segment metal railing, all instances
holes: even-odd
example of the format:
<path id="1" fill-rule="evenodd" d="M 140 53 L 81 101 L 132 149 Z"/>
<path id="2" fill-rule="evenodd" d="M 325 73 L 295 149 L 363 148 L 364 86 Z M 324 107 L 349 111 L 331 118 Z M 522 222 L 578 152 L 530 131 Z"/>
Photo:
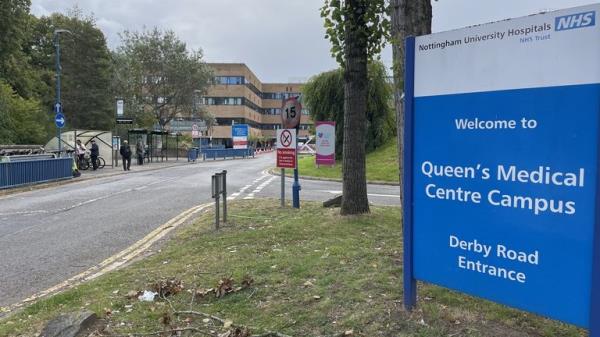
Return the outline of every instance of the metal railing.
<path id="1" fill-rule="evenodd" d="M 73 158 L 55 158 L 53 159 L 44 159 L 9 162 L 4 162 L 0 163 L 0 189 L 10 188 L 19 186 L 73 178 Z"/>
<path id="2" fill-rule="evenodd" d="M 203 149 L 202 152 L 203 160 L 210 159 L 216 160 L 217 158 L 221 158 L 225 159 L 230 158 L 242 158 L 253 157 L 255 156 L 255 152 L 253 148 L 249 148 L 247 149 Z"/>

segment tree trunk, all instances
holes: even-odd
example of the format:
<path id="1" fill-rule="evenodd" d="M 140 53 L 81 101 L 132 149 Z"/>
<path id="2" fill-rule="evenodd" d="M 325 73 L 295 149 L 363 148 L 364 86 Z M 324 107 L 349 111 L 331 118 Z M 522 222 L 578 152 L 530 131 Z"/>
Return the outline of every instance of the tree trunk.
<path id="1" fill-rule="evenodd" d="M 404 197 L 403 189 L 404 155 L 404 103 L 401 98 L 404 90 L 404 84 L 405 62 L 404 56 L 405 50 L 404 42 L 406 37 L 423 35 L 431 33 L 432 9 L 430 0 L 391 0 L 390 4 L 391 8 L 391 16 L 392 24 L 391 29 L 393 56 L 394 63 L 395 103 L 398 137 L 397 141 L 398 149 L 400 193 L 400 205 L 403 205 Z"/>
<path id="2" fill-rule="evenodd" d="M 345 3 L 347 16 L 345 26 L 345 41 L 344 54 L 345 58 L 344 77 L 344 122 L 343 165 L 343 195 L 341 209 L 341 215 L 369 213 L 369 205 L 367 195 L 366 172 L 366 132 L 367 86 L 367 42 L 364 34 L 361 30 L 365 25 L 365 14 L 368 0 L 347 0 Z"/>

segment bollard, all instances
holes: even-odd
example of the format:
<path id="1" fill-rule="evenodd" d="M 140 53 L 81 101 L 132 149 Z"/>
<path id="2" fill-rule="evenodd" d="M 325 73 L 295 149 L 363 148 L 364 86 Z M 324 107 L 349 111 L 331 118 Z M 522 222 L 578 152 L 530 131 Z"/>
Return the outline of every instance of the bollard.
<path id="1" fill-rule="evenodd" d="M 215 230 L 219 230 L 220 225 L 219 223 L 220 219 L 219 210 L 219 204 L 220 188 L 219 186 L 220 174 L 216 174 L 212 176 L 212 187 L 213 197 L 215 200 Z"/>
<path id="2" fill-rule="evenodd" d="M 281 169 L 281 193 L 280 197 L 281 201 L 281 206 L 282 208 L 285 207 L 285 169 Z"/>
<path id="3" fill-rule="evenodd" d="M 227 172 L 228 171 L 224 170 L 220 173 L 213 174 L 211 178 L 212 188 L 212 196 L 215 200 L 215 227 L 218 231 L 220 227 L 220 199 L 222 194 L 223 202 L 223 222 L 226 223 L 227 221 L 227 193 L 226 178 Z"/>
<path id="4" fill-rule="evenodd" d="M 223 170 L 221 174 L 221 176 L 222 180 L 221 185 L 223 196 L 223 222 L 226 223 L 227 221 L 227 183 L 226 185 L 227 177 L 227 170 Z"/>

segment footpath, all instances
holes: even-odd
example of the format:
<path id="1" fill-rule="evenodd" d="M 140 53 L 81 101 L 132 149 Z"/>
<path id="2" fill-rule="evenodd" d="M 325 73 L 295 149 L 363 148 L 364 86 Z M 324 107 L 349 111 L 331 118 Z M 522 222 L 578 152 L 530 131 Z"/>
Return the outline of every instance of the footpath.
<path id="1" fill-rule="evenodd" d="M 198 159 L 194 162 L 189 161 L 185 156 L 178 159 L 161 160 L 150 162 L 146 162 L 142 165 L 138 165 L 136 160 L 132 158 L 132 163 L 129 171 L 124 171 L 123 168 L 121 158 L 119 158 L 118 165 L 111 166 L 109 161 L 104 168 L 95 170 L 89 169 L 80 171 L 82 176 L 70 179 L 30 185 L 20 187 L 5 189 L 0 189 L 0 196 L 3 196 L 28 191 L 72 183 L 93 179 L 109 177 L 124 174 L 134 174 L 137 172 L 143 172 L 179 166 L 194 164 L 200 164 L 204 162 L 202 159 Z M 256 156 L 267 154 L 273 151 L 257 151 Z M 224 160 L 236 160 L 229 158 L 227 159 L 217 159 L 217 161 Z M 214 161 L 211 159 L 206 162 Z"/>
<path id="2" fill-rule="evenodd" d="M 161 161 L 147 162 L 142 165 L 138 165 L 136 161 L 132 160 L 132 163 L 130 167 L 130 171 L 124 171 L 121 160 L 119 159 L 118 165 L 110 166 L 108 162 L 105 167 L 101 169 L 93 170 L 91 168 L 86 170 L 81 170 L 81 176 L 77 178 L 73 178 L 72 181 L 78 181 L 95 178 L 112 176 L 122 174 L 149 171 L 189 164 L 193 162 L 188 162 L 186 158 L 180 158 L 179 160 L 173 159 Z"/>

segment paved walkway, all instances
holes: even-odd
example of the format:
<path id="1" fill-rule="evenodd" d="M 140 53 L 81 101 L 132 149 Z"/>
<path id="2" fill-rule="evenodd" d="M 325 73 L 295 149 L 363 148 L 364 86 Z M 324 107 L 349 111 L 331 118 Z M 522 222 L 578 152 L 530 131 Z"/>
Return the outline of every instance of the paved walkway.
<path id="1" fill-rule="evenodd" d="M 190 164 L 187 160 L 187 158 L 180 158 L 179 160 L 173 159 L 166 160 L 162 161 L 156 161 L 149 163 L 146 162 L 142 165 L 138 165 L 136 160 L 132 160 L 130 171 L 124 171 L 122 166 L 122 162 L 120 158 L 119 159 L 118 166 L 112 167 L 107 162 L 104 168 L 94 171 L 91 169 L 79 171 L 83 174 L 78 178 L 74 178 L 74 180 L 78 180 L 95 177 L 109 176 L 113 175 L 124 174 L 143 171 L 154 170 L 169 167 Z"/>

